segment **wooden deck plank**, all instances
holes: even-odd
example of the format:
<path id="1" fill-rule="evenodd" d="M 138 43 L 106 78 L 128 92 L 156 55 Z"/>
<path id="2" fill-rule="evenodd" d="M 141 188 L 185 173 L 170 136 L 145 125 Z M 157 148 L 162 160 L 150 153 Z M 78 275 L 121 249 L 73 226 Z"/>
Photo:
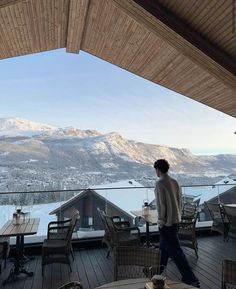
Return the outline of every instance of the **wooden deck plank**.
<path id="1" fill-rule="evenodd" d="M 85 265 L 86 272 L 88 279 L 89 284 L 89 288 L 93 289 L 93 288 L 97 287 L 99 283 L 98 282 L 97 276 L 96 276 L 93 264 L 91 262 L 88 255 L 88 250 L 85 250 L 81 251 L 81 256 L 83 261 Z"/>
<path id="2" fill-rule="evenodd" d="M 103 274 L 103 271 L 102 271 L 100 266 L 96 258 L 96 254 L 95 252 L 97 251 L 93 250 L 88 250 L 90 251 L 86 251 L 88 252 L 88 256 L 90 260 L 91 264 L 93 264 L 94 271 L 96 275 L 99 285 L 101 285 L 107 282 L 106 281 L 106 280 Z"/>
<path id="3" fill-rule="evenodd" d="M 97 261 L 106 280 L 106 283 L 112 282 L 113 280 L 113 263 L 112 258 L 106 258 L 107 250 L 107 249 L 103 250 L 97 250 L 96 253 L 97 253 L 96 256 Z"/>
<path id="4" fill-rule="evenodd" d="M 38 289 L 42 289 L 49 288 L 50 283 L 44 282 L 46 279 L 43 278 L 42 274 L 42 270 L 41 263 L 42 259 L 41 256 L 37 256 L 37 260 L 36 269 L 34 273 L 33 282 L 32 287 L 30 288 Z"/>
<path id="5" fill-rule="evenodd" d="M 90 288 L 88 280 L 88 278 L 85 266 L 84 265 L 84 261 L 82 260 L 81 253 L 79 250 L 75 255 L 78 273 L 79 277 L 79 281 L 83 284 L 84 288 L 90 289 L 88 288 Z"/>
<path id="6" fill-rule="evenodd" d="M 62 269 L 64 270 L 68 270 L 68 266 L 63 264 L 56 263 L 54 264 L 50 264 L 50 265 L 52 269 L 52 283 L 51 288 L 57 288 L 61 286 L 64 282 L 65 281 L 61 279 L 61 271 L 61 267 L 63 267 Z"/>
<path id="7" fill-rule="evenodd" d="M 27 266 L 29 271 L 34 272 L 36 272 L 36 270 L 38 258 L 34 258 L 33 260 L 29 261 Z M 23 278 L 25 279 L 24 288 L 24 289 L 31 288 L 32 288 L 34 278 Z"/>
<path id="8" fill-rule="evenodd" d="M 71 281 L 78 280 L 78 275 L 76 266 L 76 262 L 73 262 L 72 257 L 71 260 L 71 264 L 72 272 L 70 272 L 69 267 L 69 266 L 65 264 L 61 264 L 61 281 L 62 279 L 61 283 L 66 283 Z"/>
<path id="9" fill-rule="evenodd" d="M 12 266 L 12 262 L 8 261 L 6 270 L 5 268 L 0 276 L 0 288 L 5 289 L 56 289 L 63 284 L 70 281 L 79 280 L 83 285 L 85 289 L 91 289 L 113 281 L 113 263 L 112 256 L 106 259 L 107 249 L 100 247 L 99 248 L 83 249 L 79 249 L 75 250 L 75 261 L 71 262 L 72 268 L 72 273 L 69 272 L 69 266 L 62 264 L 53 264 L 45 266 L 45 272 L 44 277 L 42 277 L 41 270 L 41 256 L 36 256 L 36 258 L 27 264 L 30 270 L 34 270 L 34 276 L 25 278 L 23 277 L 20 281 L 9 283 L 4 286 L 2 285 L 2 281 L 7 277 Z M 187 257 L 195 273 L 199 277 L 202 289 L 221 289 L 221 276 L 222 260 L 225 258 L 235 258 L 236 254 L 236 241 L 232 240 L 224 243 L 221 236 L 198 237 L 199 251 L 199 259 L 196 258 L 194 250 L 188 248 L 184 248 Z M 170 260 L 167 267 L 166 274 L 170 279 L 179 281 L 181 277 L 173 261 Z"/>

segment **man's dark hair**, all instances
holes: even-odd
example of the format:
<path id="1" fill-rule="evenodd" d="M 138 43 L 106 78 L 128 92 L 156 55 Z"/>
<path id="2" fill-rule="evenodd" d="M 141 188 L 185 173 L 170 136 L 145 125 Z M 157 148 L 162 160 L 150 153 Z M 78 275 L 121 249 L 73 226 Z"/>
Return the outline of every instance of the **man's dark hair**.
<path id="1" fill-rule="evenodd" d="M 160 159 L 156 161 L 155 160 L 154 167 L 155 169 L 159 169 L 162 173 L 167 173 L 169 169 L 169 167 L 170 167 L 168 162 L 164 159 Z"/>

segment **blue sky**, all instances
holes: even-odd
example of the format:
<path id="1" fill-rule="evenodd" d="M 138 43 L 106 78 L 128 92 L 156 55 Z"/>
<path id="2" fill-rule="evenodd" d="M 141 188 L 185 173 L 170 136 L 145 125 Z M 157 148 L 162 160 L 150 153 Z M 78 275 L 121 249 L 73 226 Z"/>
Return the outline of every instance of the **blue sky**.
<path id="1" fill-rule="evenodd" d="M 0 117 L 8 117 L 12 116 L 60 126 L 72 126 L 82 129 L 95 129 L 105 133 L 116 131 L 126 138 L 144 142 L 188 149 L 197 154 L 236 153 L 236 119 L 169 90 L 83 52 L 78 55 L 66 53 L 64 49 L 47 52 L 20 57 L 1 60 L 0 69 Z"/>

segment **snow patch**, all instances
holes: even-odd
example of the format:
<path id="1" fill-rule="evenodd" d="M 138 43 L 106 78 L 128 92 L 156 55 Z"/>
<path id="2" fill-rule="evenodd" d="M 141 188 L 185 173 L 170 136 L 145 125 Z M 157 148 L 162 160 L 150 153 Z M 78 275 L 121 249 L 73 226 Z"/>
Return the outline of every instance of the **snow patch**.
<path id="1" fill-rule="evenodd" d="M 38 160 L 34 159 L 28 159 L 30 160 L 22 161 L 20 162 L 22 163 L 29 163 L 38 162 Z"/>
<path id="2" fill-rule="evenodd" d="M 104 163 L 100 165 L 104 168 L 118 168 L 119 166 L 113 163 Z"/>
<path id="3" fill-rule="evenodd" d="M 0 156 L 4 156 L 9 154 L 11 152 L 3 152 L 5 153 L 0 153 Z"/>

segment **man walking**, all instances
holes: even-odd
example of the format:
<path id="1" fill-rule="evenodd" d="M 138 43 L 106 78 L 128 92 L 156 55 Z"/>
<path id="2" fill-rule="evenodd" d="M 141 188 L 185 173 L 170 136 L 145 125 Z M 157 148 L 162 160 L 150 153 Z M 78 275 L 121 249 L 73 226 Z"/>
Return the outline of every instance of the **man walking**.
<path id="1" fill-rule="evenodd" d="M 182 198 L 180 189 L 177 181 L 172 178 L 168 175 L 169 163 L 164 159 L 159 159 L 154 163 L 154 167 L 157 175 L 160 179 L 156 182 L 155 193 L 157 206 L 160 237 L 161 262 L 162 268 L 167 265 L 169 257 L 174 261 L 176 265 L 182 276 L 182 281 L 187 284 L 200 288 L 200 284 L 199 281 L 194 274 L 182 249 L 179 241 L 178 234 L 178 225 L 181 220 Z"/>

